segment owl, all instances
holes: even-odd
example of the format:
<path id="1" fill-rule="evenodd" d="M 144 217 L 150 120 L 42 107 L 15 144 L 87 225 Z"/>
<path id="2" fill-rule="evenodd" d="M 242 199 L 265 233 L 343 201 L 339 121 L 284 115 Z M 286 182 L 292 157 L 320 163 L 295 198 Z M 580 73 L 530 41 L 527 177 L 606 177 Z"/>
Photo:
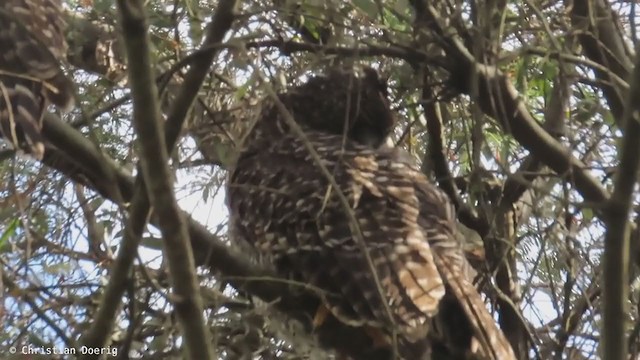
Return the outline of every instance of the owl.
<path id="1" fill-rule="evenodd" d="M 312 78 L 303 84 L 277 96 L 287 112 L 273 99 L 266 99 L 262 110 L 245 139 L 237 162 L 230 171 L 227 192 L 232 236 L 251 245 L 260 255 L 270 259 L 278 273 L 301 285 L 313 288 L 322 304 L 314 318 L 314 326 L 322 326 L 324 316 L 333 316 L 348 326 L 363 327 L 378 338 L 377 346 L 394 346 L 402 357 L 411 359 L 402 349 L 405 344 L 424 342 L 428 343 L 426 356 L 443 359 L 515 359 L 512 349 L 486 308 L 484 302 L 467 275 L 469 266 L 456 236 L 455 211 L 447 196 L 411 163 L 383 146 L 395 123 L 385 84 L 371 69 L 360 76 L 339 71 Z M 288 115 L 303 129 L 303 137 L 291 127 Z"/>
<path id="2" fill-rule="evenodd" d="M 67 51 L 67 44 L 65 38 L 65 24 L 60 0 L 5 0 L 0 3 L 0 131 L 3 137 L 15 147 L 24 150 L 37 158 L 42 158 L 44 145 L 41 133 L 43 114 L 50 103 L 62 110 L 67 111 L 73 106 L 73 85 L 62 70 Z"/>

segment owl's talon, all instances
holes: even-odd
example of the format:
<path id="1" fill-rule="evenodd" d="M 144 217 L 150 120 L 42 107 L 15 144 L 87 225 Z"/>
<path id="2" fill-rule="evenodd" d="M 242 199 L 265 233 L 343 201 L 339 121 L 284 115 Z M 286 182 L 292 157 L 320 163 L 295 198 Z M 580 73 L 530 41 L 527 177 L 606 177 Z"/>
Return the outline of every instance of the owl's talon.
<path id="1" fill-rule="evenodd" d="M 323 304 L 320 304 L 318 308 L 313 319 L 313 328 L 319 328 L 326 320 L 330 313 L 329 309 Z"/>
<path id="2" fill-rule="evenodd" d="M 364 329 L 365 333 L 372 339 L 374 349 L 379 348 L 388 347 L 391 343 L 389 337 L 379 328 L 369 326 L 365 326 Z"/>

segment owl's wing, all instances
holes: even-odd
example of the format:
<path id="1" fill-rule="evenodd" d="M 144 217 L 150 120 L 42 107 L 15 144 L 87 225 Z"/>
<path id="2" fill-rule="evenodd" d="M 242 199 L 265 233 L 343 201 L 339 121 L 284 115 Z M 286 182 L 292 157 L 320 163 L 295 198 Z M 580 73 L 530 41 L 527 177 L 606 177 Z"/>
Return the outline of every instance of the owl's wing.
<path id="1" fill-rule="evenodd" d="M 73 104 L 73 86 L 62 70 L 62 65 L 65 61 L 67 48 L 64 31 L 65 26 L 60 1 L 56 0 L 5 0 L 0 6 L 0 129 L 4 137 L 17 147 L 22 147 L 25 142 L 29 151 L 36 157 L 41 157 L 44 149 L 43 140 L 40 133 L 42 115 L 48 103 L 53 103 L 62 110 L 68 110 Z"/>
<path id="2" fill-rule="evenodd" d="M 299 141 L 294 138 L 287 138 L 270 147 L 240 159 L 230 179 L 228 198 L 234 227 L 262 253 L 269 254 L 281 271 L 321 289 L 321 295 L 326 305 L 339 320 L 354 326 L 369 325 L 390 330 L 395 327 L 404 334 L 423 335 L 428 319 L 436 312 L 439 300 L 444 294 L 444 286 L 434 262 L 425 233 L 418 222 L 419 204 L 411 179 L 405 179 L 391 159 L 376 159 L 375 153 L 358 146 L 344 150 L 339 136 L 310 134 L 310 138 L 349 204 L 347 210 L 334 189 Z M 357 221 L 357 228 L 351 220 Z"/>

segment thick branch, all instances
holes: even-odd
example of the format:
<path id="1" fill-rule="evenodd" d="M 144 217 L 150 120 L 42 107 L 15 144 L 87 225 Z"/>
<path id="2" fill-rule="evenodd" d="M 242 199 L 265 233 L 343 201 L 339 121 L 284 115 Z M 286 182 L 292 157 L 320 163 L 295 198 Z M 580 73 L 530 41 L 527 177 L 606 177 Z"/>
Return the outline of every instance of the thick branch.
<path id="1" fill-rule="evenodd" d="M 173 189 L 173 177 L 168 163 L 169 157 L 164 137 L 164 126 L 158 101 L 158 93 L 155 83 L 150 56 L 151 52 L 143 1 L 119 0 L 118 4 L 127 52 L 129 76 L 133 101 L 133 121 L 138 137 L 138 142 L 141 154 L 140 161 L 148 195 L 158 217 L 164 245 L 164 256 L 168 261 L 170 278 L 174 294 L 173 304 L 184 335 L 186 352 L 191 359 L 213 359 L 212 341 L 203 317 L 203 307 L 198 280 L 195 271 L 195 265 L 184 218 L 179 208 Z"/>
<path id="2" fill-rule="evenodd" d="M 624 114 L 624 102 L 627 95 L 627 90 L 618 85 L 614 78 L 628 79 L 631 73 L 632 61 L 626 48 L 621 30 L 616 25 L 617 19 L 613 18 L 612 10 L 607 2 L 602 0 L 574 0 L 570 9 L 573 28 L 578 35 L 584 53 L 586 57 L 602 66 L 605 70 L 594 68 L 595 75 L 601 82 L 601 87 L 611 111 L 618 125 L 621 129 L 624 125 L 621 121 Z"/>
<path id="3" fill-rule="evenodd" d="M 120 191 L 126 191 L 124 196 L 127 201 L 131 200 L 130 215 L 125 226 L 124 238 L 113 268 L 110 281 L 105 291 L 104 296 L 91 329 L 85 336 L 84 343 L 91 347 L 99 347 L 103 346 L 111 330 L 125 287 L 150 210 L 150 202 L 145 189 L 145 181 L 139 176 L 134 186 L 133 182 L 125 173 L 117 172 Z M 203 81 L 204 76 L 217 52 L 213 50 L 199 53 L 198 57 L 193 59 L 191 68 L 186 75 L 185 80 L 168 117 L 167 126 L 165 134 L 166 146 L 168 153 L 178 141 L 180 130 L 186 118 L 186 114 Z M 208 29 L 207 35 L 202 48 L 207 48 L 221 40 L 229 29 L 233 20 L 233 12 L 236 4 L 235 0 L 221 1 L 217 11 Z M 52 120 L 45 123 L 45 129 L 62 148 L 72 145 L 64 141 L 65 135 L 69 137 L 74 136 L 74 131 Z M 100 176 L 92 176 L 90 181 L 104 197 L 113 199 L 108 186 Z M 195 249 L 196 263 L 203 263 L 202 257 L 208 255 L 208 246 L 204 245 L 198 249 L 192 244 Z M 77 170 L 65 168 L 66 173 L 71 174 L 73 179 L 79 179 L 74 174 Z"/>
<path id="4" fill-rule="evenodd" d="M 607 226 L 603 259 L 604 267 L 604 281 L 603 285 L 604 295 L 604 322 L 602 348 L 602 354 L 603 358 L 614 360 L 622 360 L 627 358 L 627 334 L 626 329 L 628 309 L 629 252 L 630 240 L 630 225 L 628 218 L 632 203 L 634 189 L 640 165 L 640 104 L 637 100 L 640 96 L 640 57 L 637 58 L 630 85 L 631 85 L 623 119 L 621 123 L 625 129 L 620 152 L 620 163 L 615 178 L 614 191 L 605 209 Z"/>

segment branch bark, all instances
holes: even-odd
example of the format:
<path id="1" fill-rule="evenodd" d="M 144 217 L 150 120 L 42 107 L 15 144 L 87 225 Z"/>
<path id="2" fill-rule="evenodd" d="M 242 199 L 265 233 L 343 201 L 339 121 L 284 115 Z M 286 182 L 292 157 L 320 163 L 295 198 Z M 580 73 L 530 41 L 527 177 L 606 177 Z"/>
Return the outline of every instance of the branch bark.
<path id="1" fill-rule="evenodd" d="M 602 344 L 601 351 L 603 358 L 614 360 L 622 360 L 628 357 L 626 322 L 629 311 L 628 299 L 630 230 L 629 213 L 631 208 L 634 190 L 640 165 L 640 104 L 637 100 L 640 96 L 640 57 L 637 57 L 635 66 L 630 83 L 630 88 L 624 112 L 624 117 L 621 122 L 625 130 L 620 152 L 620 161 L 614 183 L 614 191 L 605 208 L 607 229 L 605 237 L 605 243 L 603 259 L 604 267 L 604 275 L 603 288 L 604 295 L 603 308 L 604 326 L 602 332 Z"/>
<path id="2" fill-rule="evenodd" d="M 127 50 L 129 78 L 133 102 L 133 122 L 138 138 L 140 153 L 140 163 L 148 197 L 157 214 L 164 245 L 164 256 L 167 260 L 173 291 L 172 302 L 184 335 L 186 352 L 189 358 L 198 359 L 212 359 L 214 354 L 211 336 L 203 318 L 204 311 L 191 247 L 184 217 L 180 210 L 173 189 L 173 175 L 169 167 L 169 153 L 166 145 L 163 119 L 161 115 L 154 75 L 150 57 L 151 51 L 149 43 L 148 26 L 142 1 L 119 0 L 117 4 L 119 8 L 124 41 Z"/>
<path id="3" fill-rule="evenodd" d="M 128 175 L 121 171 L 116 170 L 115 163 L 111 161 L 114 176 L 118 179 L 117 191 L 123 191 L 123 199 L 131 202 L 128 221 L 125 227 L 124 238 L 108 284 L 92 327 L 84 336 L 83 341 L 88 347 L 102 347 L 111 331 L 127 281 L 150 210 L 150 200 L 145 189 L 145 180 L 140 175 L 136 180 L 135 185 Z M 175 146 L 187 114 L 194 99 L 216 54 L 215 49 L 210 49 L 193 58 L 191 67 L 169 115 L 163 141 L 157 141 L 168 152 Z M 236 0 L 221 1 L 209 27 L 203 47 L 208 49 L 211 44 L 219 43 L 232 25 Z M 90 155 L 95 159 L 103 155 L 93 147 L 86 146 L 79 138 L 72 142 L 66 141 L 70 136 L 75 138 L 76 132 L 68 127 L 62 125 L 52 118 L 45 122 L 45 132 L 51 135 L 48 139 L 62 149 L 67 149 L 74 146 L 80 150 L 87 150 L 80 153 Z M 89 183 L 104 196 L 113 200 L 118 204 L 124 204 L 113 197 L 112 185 L 102 179 L 100 173 L 89 171 L 78 177 L 78 167 L 68 164 L 68 162 L 56 160 L 61 158 L 74 159 L 73 152 L 56 156 L 54 151 L 53 162 L 58 168 L 75 179 L 85 180 L 89 176 Z M 80 165 L 80 169 L 95 162 L 84 158 Z M 173 218 L 187 217 L 182 212 Z M 208 254 L 207 251 L 194 252 L 199 255 Z M 141 85 L 155 87 L 155 82 L 150 80 L 150 85 Z M 102 172 L 109 172 L 108 170 L 98 169 Z M 97 164 L 105 164 L 103 160 Z M 196 263 L 200 260 L 196 257 Z"/>
<path id="4" fill-rule="evenodd" d="M 594 69 L 595 75 L 601 82 L 601 88 L 616 122 L 620 128 L 624 128 L 623 118 L 625 107 L 625 101 L 628 91 L 621 87 L 613 77 L 616 76 L 621 79 L 629 79 L 633 63 L 631 59 L 630 52 L 626 47 L 621 28 L 617 26 L 618 20 L 614 18 L 612 10 L 607 2 L 602 0 L 575 0 L 570 8 L 571 20 L 574 30 L 577 34 L 585 56 L 591 60 L 601 65 L 604 69 Z"/>

